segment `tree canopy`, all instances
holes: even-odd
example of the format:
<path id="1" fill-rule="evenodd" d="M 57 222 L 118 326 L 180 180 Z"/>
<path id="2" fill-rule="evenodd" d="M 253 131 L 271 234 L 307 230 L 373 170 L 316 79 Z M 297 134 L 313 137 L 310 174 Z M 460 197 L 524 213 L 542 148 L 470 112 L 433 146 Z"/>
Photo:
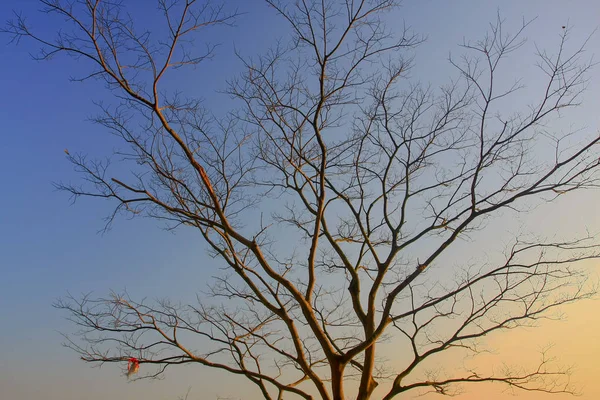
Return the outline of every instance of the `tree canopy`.
<path id="1" fill-rule="evenodd" d="M 414 51 L 426 38 L 386 19 L 400 5 L 395 0 L 295 1 L 266 0 L 290 31 L 263 54 L 238 58 L 245 71 L 228 82 L 226 92 L 233 104 L 228 113 L 212 109 L 197 97 L 184 96 L 164 81 L 166 75 L 203 63 L 216 49 L 193 41 L 206 30 L 246 17 L 224 4 L 196 1 L 157 0 L 162 25 L 154 30 L 139 29 L 135 13 L 126 2 L 102 0 L 40 0 L 47 13 L 60 15 L 65 24 L 53 39 L 37 33 L 20 15 L 4 28 L 15 40 L 30 39 L 43 46 L 36 58 L 45 59 L 64 52 L 89 66 L 89 73 L 74 80 L 102 79 L 115 101 L 101 107 L 95 120 L 122 143 L 110 159 L 64 151 L 82 177 L 81 182 L 56 184 L 74 197 L 106 198 L 115 206 L 106 227 L 120 214 L 155 218 L 171 229 L 195 229 L 222 272 L 209 283 L 210 296 L 198 296 L 198 303 L 184 305 L 175 300 L 139 301 L 122 292 L 99 298 L 88 296 L 61 299 L 55 306 L 66 310 L 77 329 L 67 342 L 86 362 L 126 364 L 134 356 L 142 377 L 157 377 L 180 364 L 197 364 L 248 379 L 265 399 L 295 398 L 333 400 L 407 397 L 426 390 L 451 395 L 461 383 L 499 382 L 518 389 L 548 392 L 572 392 L 567 370 L 554 364 L 545 354 L 533 370 L 505 368 L 494 373 L 455 366 L 446 374 L 427 367 L 441 353 L 458 349 L 465 355 L 478 355 L 484 336 L 549 319 L 556 308 L 592 296 L 596 290 L 576 263 L 599 256 L 597 240 L 592 234 L 563 240 L 515 236 L 502 255 L 485 262 L 458 265 L 446 257 L 449 250 L 485 229 L 493 215 L 518 215 L 536 202 L 549 202 L 572 192 L 599 186 L 598 131 L 576 131 L 565 134 L 551 129 L 556 117 L 579 105 L 593 63 L 584 55 L 585 43 L 569 44 L 570 27 L 559 28 L 558 43 L 552 51 L 537 49 L 540 83 L 522 99 L 523 85 L 509 62 L 523 47 L 528 20 L 509 34 L 500 15 L 481 39 L 461 44 L 462 56 L 448 58 L 453 77 L 439 88 L 411 80 Z M 378 349 L 392 342 L 401 361 L 392 363 Z"/>

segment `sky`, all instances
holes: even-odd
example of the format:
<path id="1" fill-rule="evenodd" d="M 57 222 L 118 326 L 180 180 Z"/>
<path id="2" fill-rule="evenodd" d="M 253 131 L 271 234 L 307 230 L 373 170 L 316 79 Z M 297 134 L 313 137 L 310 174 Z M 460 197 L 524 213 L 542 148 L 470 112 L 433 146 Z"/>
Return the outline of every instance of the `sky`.
<path id="1" fill-rule="evenodd" d="M 28 56 L 38 48 L 25 40 L 18 45 L 8 44 L 8 38 L 0 35 L 0 121 L 0 180 L 2 187 L 0 203 L 0 398 L 14 400 L 37 399 L 59 400 L 125 398 L 156 400 L 176 399 L 191 387 L 190 399 L 210 399 L 220 395 L 251 400 L 240 380 L 223 386 L 231 378 L 196 366 L 169 372 L 164 380 L 128 383 L 114 364 L 95 369 L 79 360 L 73 352 L 61 346 L 61 333 L 73 330 L 62 313 L 51 306 L 54 301 L 65 294 L 94 293 L 100 295 L 126 288 L 132 296 L 171 297 L 184 302 L 202 288 L 211 274 L 211 259 L 203 252 L 199 235 L 187 230 L 167 232 L 155 220 L 119 218 L 110 232 L 99 234 L 110 205 L 85 199 L 72 205 L 65 193 L 55 191 L 52 183 L 77 179 L 63 151 L 110 152 L 112 144 L 104 131 L 87 120 L 95 111 L 93 101 L 105 99 L 107 94 L 97 82 L 69 83 L 69 77 L 86 72 L 83 63 L 61 56 L 47 62 L 34 61 Z M 447 53 L 461 53 L 457 45 L 465 38 L 480 38 L 498 11 L 515 27 L 523 19 L 537 18 L 526 32 L 530 42 L 550 46 L 556 42 L 562 25 L 573 26 L 573 41 L 581 41 L 595 30 L 600 22 L 600 2 L 595 0 L 407 1 L 389 20 L 398 21 L 427 36 L 427 41 L 416 51 L 414 77 L 436 85 L 448 75 Z M 573 380 L 583 392 L 582 399 L 600 399 L 597 382 L 600 354 L 598 299 L 568 307 L 566 321 L 546 323 L 536 330 L 525 329 L 490 338 L 490 342 L 506 360 L 519 360 L 525 353 L 534 357 L 537 347 L 553 342 L 555 352 L 565 364 L 575 364 Z M 229 1 L 244 13 L 233 28 L 215 30 L 208 39 L 221 44 L 214 60 L 174 78 L 172 84 L 200 91 L 215 109 L 228 107 L 228 97 L 216 93 L 225 88 L 225 81 L 242 70 L 233 54 L 234 48 L 246 55 L 261 53 L 287 33 L 284 23 L 259 0 Z M 600 231 L 598 192 L 585 192 L 536 209 L 527 219 L 544 232 L 579 233 L 586 230 Z M 582 106 L 560 123 L 567 125 L 598 131 L 600 119 L 600 68 L 595 68 Z M 45 33 L 56 31 L 60 22 L 36 12 L 36 0 L 4 0 L 0 2 L 0 19 L 10 18 L 12 10 L 21 10 L 35 28 Z M 468 388 L 459 400 L 515 398 L 493 385 Z M 130 0 L 136 19 L 153 18 L 153 8 L 143 6 L 152 0 Z M 590 53 L 600 53 L 600 33 L 589 41 Z M 537 400 L 547 398 L 536 393 L 516 393 L 520 398 Z M 530 68 L 534 59 L 518 59 L 514 68 Z M 599 267 L 592 261 L 586 265 L 594 275 Z M 555 395 L 552 400 L 565 400 L 570 396 Z M 495 237 L 485 237 L 481 241 L 492 244 Z"/>

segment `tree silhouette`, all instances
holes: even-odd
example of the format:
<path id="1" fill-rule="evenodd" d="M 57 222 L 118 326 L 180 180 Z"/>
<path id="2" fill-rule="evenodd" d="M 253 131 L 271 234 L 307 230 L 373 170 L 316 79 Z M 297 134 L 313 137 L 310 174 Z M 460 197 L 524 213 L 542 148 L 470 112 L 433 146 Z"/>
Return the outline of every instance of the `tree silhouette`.
<path id="1" fill-rule="evenodd" d="M 55 305 L 67 311 L 78 330 L 67 342 L 87 363 L 126 363 L 131 356 L 139 360 L 143 377 L 158 377 L 171 365 L 198 364 L 248 379 L 266 399 L 371 399 L 378 384 L 386 400 L 419 390 L 451 395 L 459 383 L 500 382 L 519 389 L 550 392 L 572 392 L 565 369 L 555 366 L 546 355 L 533 370 L 504 369 L 493 374 L 458 367 L 444 376 L 421 368 L 437 355 L 456 348 L 468 354 L 480 353 L 479 341 L 488 334 L 534 324 L 560 306 L 590 297 L 594 292 L 577 262 L 599 256 L 594 236 L 558 241 L 515 239 L 500 262 L 457 268 L 444 257 L 458 240 L 486 227 L 487 218 L 502 211 L 516 213 L 535 201 L 552 201 L 565 193 L 598 186 L 598 135 L 559 135 L 540 130 L 558 114 L 577 106 L 591 66 L 583 57 L 584 47 L 568 47 L 569 28 L 561 29 L 556 52 L 537 51 L 538 64 L 544 84 L 521 112 L 502 112 L 507 100 L 521 99 L 520 83 L 504 88 L 498 84 L 508 56 L 523 45 L 527 21 L 513 34 L 507 34 L 499 17 L 482 40 L 463 43 L 464 57 L 449 60 L 457 78 L 437 89 L 410 81 L 411 51 L 424 39 L 408 30 L 394 31 L 384 24 L 385 14 L 399 5 L 394 0 L 296 1 L 265 0 L 288 25 L 290 36 L 264 54 L 240 59 L 245 72 L 228 83 L 227 93 L 241 105 L 224 117 L 217 117 L 197 99 L 185 98 L 164 83 L 165 72 L 199 64 L 213 54 L 214 47 L 198 48 L 192 38 L 209 27 L 232 24 L 239 15 L 223 6 L 200 1 L 158 0 L 163 36 L 135 28 L 135 13 L 126 13 L 125 2 L 93 0 L 41 0 L 47 13 L 59 15 L 66 23 L 54 39 L 36 33 L 19 14 L 4 28 L 15 40 L 28 39 L 41 44 L 40 60 L 63 52 L 91 65 L 88 74 L 76 80 L 102 79 L 119 104 L 102 107 L 95 121 L 121 140 L 118 171 L 108 162 L 65 151 L 67 158 L 83 176 L 82 184 L 58 184 L 59 188 L 77 197 L 109 198 L 115 206 L 106 226 L 120 213 L 148 216 L 167 223 L 170 228 L 189 227 L 199 230 L 211 255 L 226 266 L 226 272 L 211 283 L 210 296 L 190 305 L 167 301 L 136 301 L 125 293 L 114 293 L 105 298 L 68 297 Z M 377 350 L 384 339 L 396 344 L 403 363 L 391 367 Z"/>

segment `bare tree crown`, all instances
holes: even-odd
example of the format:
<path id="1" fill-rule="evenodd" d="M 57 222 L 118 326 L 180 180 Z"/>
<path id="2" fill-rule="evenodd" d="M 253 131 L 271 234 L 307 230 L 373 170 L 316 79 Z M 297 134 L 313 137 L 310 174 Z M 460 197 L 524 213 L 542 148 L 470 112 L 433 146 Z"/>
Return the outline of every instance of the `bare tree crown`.
<path id="1" fill-rule="evenodd" d="M 4 28 L 15 40 L 30 39 L 42 45 L 41 60 L 63 52 L 91 65 L 90 73 L 75 79 L 102 79 L 119 103 L 103 107 L 95 121 L 120 139 L 123 147 L 116 154 L 132 174 L 116 176 L 108 163 L 65 151 L 83 178 L 83 185 L 59 184 L 59 188 L 74 195 L 110 199 L 116 206 L 106 225 L 122 212 L 165 220 L 172 229 L 182 225 L 199 230 L 211 254 L 227 266 L 227 272 L 211 284 L 212 299 L 199 298 L 197 304 L 185 305 L 169 301 L 139 302 L 117 292 L 106 298 L 70 298 L 57 302 L 81 330 L 68 343 L 86 362 L 123 364 L 133 355 L 149 376 L 158 376 L 172 365 L 194 363 L 244 377 L 254 384 L 265 399 L 298 398 L 332 400 L 373 398 L 376 387 L 385 400 L 423 389 L 449 395 L 458 384 L 497 381 L 523 390 L 572 392 L 563 370 L 543 358 L 537 369 L 488 375 L 472 369 L 447 376 L 420 373 L 420 366 L 452 347 L 477 354 L 479 340 L 490 333 L 535 323 L 557 307 L 591 296 L 595 289 L 586 286 L 586 275 L 572 264 L 598 256 L 597 242 L 592 236 L 561 242 L 527 241 L 517 238 L 502 262 L 455 272 L 455 280 L 433 285 L 428 269 L 452 267 L 443 263 L 445 251 L 470 232 L 484 228 L 486 217 L 529 204 L 530 199 L 550 201 L 567 192 L 599 186 L 598 133 L 588 135 L 565 147 L 565 137 L 542 134 L 540 128 L 557 114 L 578 105 L 592 64 L 584 58 L 584 48 L 568 46 L 569 28 L 562 29 L 556 52 L 537 51 L 537 60 L 545 84 L 522 112 L 505 114 L 498 105 L 520 94 L 521 84 L 506 88 L 497 87 L 498 78 L 510 67 L 505 60 L 523 45 L 526 22 L 513 34 L 507 34 L 499 17 L 482 40 L 463 43 L 464 57 L 449 60 L 457 78 L 441 88 L 426 87 L 406 79 L 413 63 L 410 52 L 424 39 L 406 29 L 398 31 L 385 24 L 385 14 L 399 6 L 395 0 L 295 1 L 265 0 L 289 28 L 290 40 L 282 40 L 267 53 L 249 58 L 238 55 L 245 72 L 229 81 L 227 92 L 240 106 L 224 117 L 217 117 L 198 100 L 178 95 L 162 82 L 169 71 L 197 64 L 212 56 L 214 48 L 195 46 L 194 38 L 213 26 L 232 24 L 239 15 L 226 7 L 203 1 L 158 0 L 163 36 L 138 29 L 124 2 L 93 0 L 41 0 L 46 12 L 59 15 L 67 25 L 53 40 L 39 35 L 19 15 Z M 385 365 L 377 351 L 381 340 L 393 340 L 404 353 L 401 367 Z M 553 144 L 552 154 L 540 155 L 539 140 Z M 195 349 L 196 337 L 208 345 Z"/>

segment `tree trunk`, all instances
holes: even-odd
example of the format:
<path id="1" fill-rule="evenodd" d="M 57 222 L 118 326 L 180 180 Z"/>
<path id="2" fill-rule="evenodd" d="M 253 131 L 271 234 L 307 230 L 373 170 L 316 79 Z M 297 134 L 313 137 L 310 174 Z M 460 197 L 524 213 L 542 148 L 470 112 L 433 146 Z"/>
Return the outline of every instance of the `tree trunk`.
<path id="1" fill-rule="evenodd" d="M 365 356 L 359 389 L 357 400 L 366 400 L 370 399 L 372 393 L 378 384 L 373 378 L 373 372 L 375 357 L 375 344 L 374 344 L 365 350 Z"/>
<path id="2" fill-rule="evenodd" d="M 331 382 L 333 398 L 332 400 L 345 400 L 344 390 L 343 383 L 343 377 L 345 365 L 336 360 L 336 361 L 330 363 L 331 365 Z"/>

